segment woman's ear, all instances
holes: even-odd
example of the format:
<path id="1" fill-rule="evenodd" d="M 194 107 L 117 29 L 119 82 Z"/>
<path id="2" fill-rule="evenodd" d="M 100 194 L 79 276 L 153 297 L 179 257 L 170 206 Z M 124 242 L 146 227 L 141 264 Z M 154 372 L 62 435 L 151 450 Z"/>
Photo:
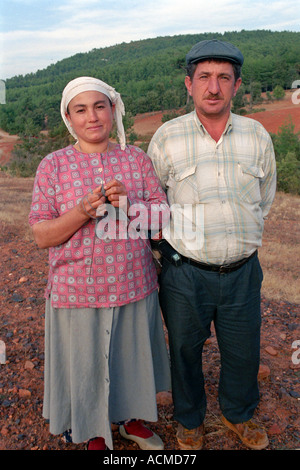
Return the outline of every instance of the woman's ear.
<path id="1" fill-rule="evenodd" d="M 66 110 L 65 115 L 65 116 L 69 122 L 69 123 L 72 127 L 72 124 L 70 116 L 68 112 Z"/>

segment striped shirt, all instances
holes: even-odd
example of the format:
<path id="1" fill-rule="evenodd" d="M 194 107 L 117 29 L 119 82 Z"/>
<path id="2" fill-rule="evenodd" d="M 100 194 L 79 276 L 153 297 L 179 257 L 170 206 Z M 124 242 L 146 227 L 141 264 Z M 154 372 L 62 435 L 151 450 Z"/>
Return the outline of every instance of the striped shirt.
<path id="1" fill-rule="evenodd" d="M 167 194 L 171 210 L 170 227 L 163 230 L 163 235 L 178 252 L 186 256 L 205 263 L 222 265 L 232 263 L 250 255 L 261 245 L 264 222 L 273 201 L 276 190 L 276 167 L 274 151 L 270 136 L 260 123 L 252 119 L 236 115 L 231 113 L 224 131 L 218 142 L 213 140 L 194 112 L 165 123 L 156 131 L 149 145 L 148 153 L 153 162 L 157 174 Z"/>

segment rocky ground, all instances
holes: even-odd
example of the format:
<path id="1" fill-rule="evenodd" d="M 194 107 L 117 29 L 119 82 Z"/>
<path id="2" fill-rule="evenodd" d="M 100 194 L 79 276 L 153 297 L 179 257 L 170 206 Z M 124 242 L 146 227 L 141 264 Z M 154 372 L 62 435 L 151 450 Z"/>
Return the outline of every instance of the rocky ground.
<path id="1" fill-rule="evenodd" d="M 0 235 L 1 254 L 0 313 L 0 339 L 6 343 L 6 364 L 0 364 L 0 450 L 67 450 L 83 449 L 84 445 L 65 444 L 60 436 L 49 435 L 48 426 L 42 416 L 44 354 L 44 292 L 47 276 L 47 253 L 43 250 L 38 250 L 33 242 L 7 230 Z M 270 441 L 269 450 L 300 449 L 299 411 L 300 393 L 299 377 L 300 373 L 300 358 L 299 305 L 282 301 L 276 302 L 262 298 L 262 330 L 260 384 L 261 401 L 255 418 L 266 427 Z M 244 450 L 237 437 L 225 428 L 220 421 L 220 413 L 217 400 L 217 389 L 219 370 L 219 354 L 214 333 L 205 346 L 204 359 L 204 367 L 207 381 L 208 411 L 206 422 L 206 436 L 205 449 L 222 450 Z M 151 426 L 162 438 L 167 450 L 178 449 L 175 436 L 176 424 L 173 419 L 173 409 L 170 393 L 158 395 L 159 421 Z M 137 445 L 125 440 L 114 429 L 114 445 L 116 450 L 131 450 L 138 449 Z M 293 347 L 298 340 L 298 350 Z"/>

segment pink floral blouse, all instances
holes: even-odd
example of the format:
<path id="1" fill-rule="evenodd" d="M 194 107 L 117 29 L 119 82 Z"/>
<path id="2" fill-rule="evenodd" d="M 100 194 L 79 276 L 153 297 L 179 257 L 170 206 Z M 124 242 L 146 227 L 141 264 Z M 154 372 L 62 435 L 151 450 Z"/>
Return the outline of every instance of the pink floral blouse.
<path id="1" fill-rule="evenodd" d="M 158 288 L 156 271 L 148 239 L 137 235 L 138 231 L 134 230 L 135 236 L 121 232 L 114 238 L 96 235 L 97 219 L 89 219 L 67 242 L 49 249 L 49 274 L 45 297 L 52 295 L 53 308 L 108 307 L 118 306 L 140 300 Z M 80 203 L 83 196 L 103 182 L 108 182 L 114 178 L 123 182 L 127 189 L 128 197 L 133 208 L 138 205 L 144 209 L 140 212 L 132 211 L 134 215 L 126 220 L 136 221 L 139 214 L 143 212 L 146 216 L 140 226 L 157 229 L 158 218 L 164 225 L 169 217 L 166 195 L 162 189 L 149 158 L 142 150 L 134 146 L 127 146 L 124 151 L 118 146 L 107 154 L 86 154 L 78 151 L 72 145 L 47 155 L 41 162 L 36 174 L 29 220 L 30 225 L 58 217 Z M 159 209 L 163 215 L 157 218 Z"/>

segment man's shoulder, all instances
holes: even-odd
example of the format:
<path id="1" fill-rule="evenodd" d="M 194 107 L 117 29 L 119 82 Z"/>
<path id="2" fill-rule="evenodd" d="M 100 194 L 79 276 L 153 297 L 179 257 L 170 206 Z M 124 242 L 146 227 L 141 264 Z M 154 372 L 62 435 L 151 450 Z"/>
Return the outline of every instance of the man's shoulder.
<path id="1" fill-rule="evenodd" d="M 161 137 L 165 135 L 169 135 L 179 131 L 184 128 L 189 124 L 194 122 L 194 112 L 192 112 L 187 114 L 181 115 L 177 117 L 165 122 L 159 127 L 155 133 L 156 138 L 157 137 Z"/>
<path id="2" fill-rule="evenodd" d="M 268 133 L 264 126 L 257 120 L 254 119 L 246 116 L 243 116 L 232 113 L 232 120 L 233 128 L 237 130 L 237 129 L 241 129 L 242 131 L 249 130 L 247 131 L 257 132 L 255 131 L 268 135 Z"/>

